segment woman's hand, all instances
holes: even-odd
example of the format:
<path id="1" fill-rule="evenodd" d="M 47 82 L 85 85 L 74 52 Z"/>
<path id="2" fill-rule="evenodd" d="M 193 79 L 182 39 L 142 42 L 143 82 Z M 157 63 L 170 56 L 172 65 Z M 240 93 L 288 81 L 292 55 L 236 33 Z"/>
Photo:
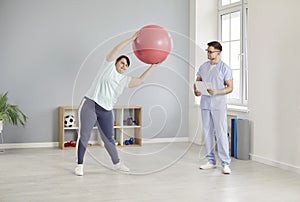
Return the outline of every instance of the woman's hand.
<path id="1" fill-rule="evenodd" d="M 150 67 L 153 67 L 154 68 L 160 65 L 161 65 L 162 62 L 158 62 L 160 63 L 153 64 L 152 63 Z"/>
<path id="2" fill-rule="evenodd" d="M 106 57 L 106 61 L 110 62 L 116 60 L 120 52 L 124 47 L 128 45 L 138 37 L 139 33 L 139 31 L 137 31 L 133 36 L 121 42 L 110 51 L 110 52 Z"/>
<path id="3" fill-rule="evenodd" d="M 151 64 L 149 68 L 148 66 L 148 69 L 139 77 L 132 77 L 131 81 L 129 83 L 128 87 L 131 88 L 136 87 L 144 83 L 145 80 L 149 75 L 152 69 L 153 69 L 159 65 L 161 64 L 161 62 L 156 64 Z"/>
<path id="4" fill-rule="evenodd" d="M 137 37 L 138 39 L 138 37 L 140 33 L 140 31 L 139 31 L 135 32 L 135 34 L 129 39 L 132 41 L 134 41 Z"/>

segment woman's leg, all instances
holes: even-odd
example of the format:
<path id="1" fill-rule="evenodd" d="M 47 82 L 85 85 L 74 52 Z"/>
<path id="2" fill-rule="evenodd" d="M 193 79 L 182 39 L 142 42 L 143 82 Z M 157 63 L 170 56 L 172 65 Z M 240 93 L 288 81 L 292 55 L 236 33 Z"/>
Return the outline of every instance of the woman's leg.
<path id="1" fill-rule="evenodd" d="M 95 111 L 95 105 L 94 101 L 90 100 L 91 99 L 84 98 L 80 106 L 78 111 L 79 119 L 79 126 L 77 142 L 77 160 L 78 164 L 83 164 L 84 158 L 85 153 L 88 142 L 91 135 L 91 131 L 95 124 L 97 119 Z"/>
<path id="2" fill-rule="evenodd" d="M 120 161 L 116 147 L 114 137 L 114 129 L 113 127 L 114 119 L 112 110 L 106 110 L 100 106 L 96 104 L 97 123 L 98 121 L 97 125 L 101 135 L 102 140 L 106 149 L 110 156 L 113 163 L 113 164 L 117 164 Z"/>

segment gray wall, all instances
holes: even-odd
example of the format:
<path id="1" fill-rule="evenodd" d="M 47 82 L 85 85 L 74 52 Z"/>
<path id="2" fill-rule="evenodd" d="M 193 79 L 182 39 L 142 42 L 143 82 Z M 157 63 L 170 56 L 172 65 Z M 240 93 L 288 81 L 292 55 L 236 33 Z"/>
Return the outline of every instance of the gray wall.
<path id="1" fill-rule="evenodd" d="M 135 89 L 127 89 L 119 100 L 118 105 L 129 104 L 143 106 L 144 129 L 142 134 L 146 138 L 175 137 L 188 137 L 188 61 L 189 9 L 189 1 L 181 0 L 154 0 L 150 1 L 142 0 L 87 0 L 0 0 L 0 93 L 9 91 L 9 101 L 17 105 L 28 115 L 29 120 L 25 128 L 8 126 L 4 128 L 5 143 L 58 142 L 58 106 L 78 105 L 82 97 L 89 86 L 99 66 L 108 52 L 117 42 L 130 36 L 138 29 L 145 25 L 156 24 L 168 29 L 173 38 L 174 46 L 172 53 L 166 61 L 151 74 L 145 85 Z M 127 74 L 137 76 L 145 70 L 147 66 L 136 59 L 130 46 L 123 52 L 132 58 L 132 66 Z"/>

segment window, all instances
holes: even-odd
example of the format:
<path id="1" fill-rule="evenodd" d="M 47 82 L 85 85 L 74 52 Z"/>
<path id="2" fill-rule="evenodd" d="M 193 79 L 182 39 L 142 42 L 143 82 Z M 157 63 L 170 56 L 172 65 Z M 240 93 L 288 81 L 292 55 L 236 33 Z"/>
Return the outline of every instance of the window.
<path id="1" fill-rule="evenodd" d="M 247 25 L 248 9 L 246 0 L 219 0 L 219 38 L 221 43 L 223 47 L 222 55 L 222 59 L 225 63 L 229 65 L 232 70 L 233 74 L 234 84 L 234 89 L 232 93 L 228 94 L 228 103 L 236 105 L 246 105 L 248 98 L 248 80 L 247 57 Z"/>
<path id="2" fill-rule="evenodd" d="M 221 5 L 224 6 L 238 2 L 240 2 L 240 0 L 221 0 Z"/>

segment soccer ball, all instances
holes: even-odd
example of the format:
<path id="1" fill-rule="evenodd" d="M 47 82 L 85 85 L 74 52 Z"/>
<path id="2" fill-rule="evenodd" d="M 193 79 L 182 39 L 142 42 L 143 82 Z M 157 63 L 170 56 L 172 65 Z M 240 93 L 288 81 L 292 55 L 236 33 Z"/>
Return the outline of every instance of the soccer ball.
<path id="1" fill-rule="evenodd" d="M 65 115 L 64 122 L 64 126 L 67 127 L 71 127 L 75 126 L 75 119 L 73 115 L 67 115 L 66 117 Z"/>

